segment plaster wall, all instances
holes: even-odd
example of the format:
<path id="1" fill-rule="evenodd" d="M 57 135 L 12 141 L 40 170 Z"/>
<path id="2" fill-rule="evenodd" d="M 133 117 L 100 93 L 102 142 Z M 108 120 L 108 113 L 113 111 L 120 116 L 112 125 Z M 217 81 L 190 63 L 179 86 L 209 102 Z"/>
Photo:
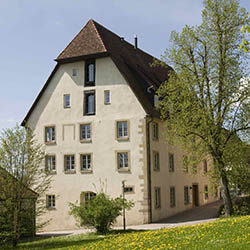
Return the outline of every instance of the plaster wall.
<path id="1" fill-rule="evenodd" d="M 203 162 L 197 168 L 197 173 L 194 175 L 189 167 L 188 173 L 185 172 L 183 166 L 183 156 L 186 154 L 178 148 L 173 146 L 166 143 L 166 136 L 164 133 L 164 125 L 162 121 L 156 119 L 152 122 L 157 122 L 159 127 L 159 140 L 154 140 L 152 135 L 153 131 L 152 127 L 153 123 L 151 125 L 151 154 L 152 188 L 152 213 L 153 221 L 157 221 L 159 220 L 189 209 L 194 208 L 192 193 L 192 184 L 198 184 L 199 202 L 199 206 L 218 200 L 218 199 L 211 190 L 209 184 L 209 180 L 208 175 L 204 173 L 203 168 Z M 154 171 L 153 166 L 153 151 L 158 151 L 160 158 L 160 171 Z M 161 193 L 161 204 L 160 208 L 155 208 L 155 197 L 154 188 L 156 187 L 160 187 Z M 175 187 L 175 206 L 173 207 L 170 206 L 170 187 Z M 169 153 L 174 154 L 174 171 L 172 172 L 169 171 Z M 189 186 L 189 204 L 184 204 L 184 186 Z M 207 185 L 209 190 L 208 199 L 205 199 L 204 188 L 205 185 Z M 211 163 L 210 164 L 208 160 L 208 172 L 210 167 Z"/>
<path id="2" fill-rule="evenodd" d="M 127 212 L 127 224 L 138 224 L 145 223 L 148 217 L 147 216 L 145 189 L 146 176 L 144 174 L 146 166 L 145 164 L 145 119 L 146 113 L 130 88 L 110 58 L 106 57 L 100 59 L 96 59 L 96 79 L 94 87 L 84 87 L 84 62 L 80 62 L 64 64 L 60 66 L 33 112 L 28 121 L 28 125 L 33 129 L 37 139 L 40 143 L 44 144 L 45 132 L 45 126 L 55 126 L 56 130 L 56 143 L 52 145 L 46 145 L 46 153 L 56 155 L 56 174 L 53 175 L 53 180 L 51 188 L 48 194 L 56 195 L 56 208 L 50 211 L 45 215 L 44 219 L 51 219 L 50 223 L 44 230 L 60 230 L 76 228 L 75 221 L 73 217 L 68 214 L 69 210 L 68 202 L 80 201 L 80 192 L 87 191 L 99 192 L 102 190 L 112 197 L 120 196 L 122 192 L 122 180 L 126 180 L 126 186 L 134 186 L 134 193 L 125 195 L 127 199 L 135 201 L 135 205 L 132 210 Z M 91 116 L 83 115 L 83 106 L 84 90 L 95 90 L 96 100 L 96 114 Z M 122 173 L 118 172 L 117 168 L 116 151 L 129 151 L 131 171 Z M 129 140 L 125 141 L 118 141 L 116 138 L 116 120 L 129 120 Z M 91 153 L 93 165 L 92 173 L 81 173 L 80 168 L 80 153 Z M 84 143 L 80 142 L 80 123 L 91 123 L 91 128 L 92 140 L 88 143 Z M 66 174 L 64 170 L 64 154 L 75 154 L 75 173 L 70 174 Z M 64 94 L 70 94 L 71 98 L 71 108 L 64 108 L 63 99 Z M 107 105 L 104 104 L 104 90 L 110 90 L 111 96 L 111 104 Z M 77 76 L 71 76 L 74 68 L 77 72 Z M 118 217 L 118 225 L 123 221 Z"/>

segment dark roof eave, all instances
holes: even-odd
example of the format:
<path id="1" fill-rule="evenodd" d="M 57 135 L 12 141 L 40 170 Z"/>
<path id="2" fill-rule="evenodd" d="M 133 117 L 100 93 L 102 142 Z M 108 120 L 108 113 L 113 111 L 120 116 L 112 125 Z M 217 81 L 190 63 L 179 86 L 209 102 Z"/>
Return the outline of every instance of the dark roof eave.
<path id="1" fill-rule="evenodd" d="M 140 94 L 140 91 L 136 90 L 131 83 L 129 77 L 123 71 L 120 67 L 119 63 L 117 61 L 114 56 L 111 55 L 111 58 L 114 63 L 121 74 L 127 82 L 130 87 L 137 98 L 145 111 L 147 114 L 152 116 L 153 117 L 160 118 L 160 114 L 159 111 L 157 111 L 155 107 L 153 107 L 151 103 L 148 100 L 148 99 Z"/>
<path id="2" fill-rule="evenodd" d="M 66 63 L 75 62 L 84 60 L 100 58 L 106 57 L 110 56 L 110 53 L 108 52 L 101 52 L 103 53 L 98 53 L 85 55 L 74 57 L 65 58 L 61 59 L 55 59 L 55 61 L 61 64 Z"/>
<path id="3" fill-rule="evenodd" d="M 5 169 L 1 167 L 0 168 L 0 176 L 3 172 L 3 174 L 8 175 L 13 179 L 16 181 L 18 181 L 16 177 L 15 177 L 11 174 Z M 23 185 L 26 189 L 33 193 L 35 197 L 31 197 L 29 198 L 36 199 L 38 199 L 36 198 L 40 195 L 38 193 L 34 191 L 30 188 L 25 186 L 26 185 Z"/>
<path id="4" fill-rule="evenodd" d="M 49 84 L 51 80 L 55 74 L 59 66 L 59 63 L 57 63 L 49 77 L 41 90 L 35 100 L 28 112 L 21 124 L 21 126 L 26 126 L 26 123 L 28 120 L 36 105 L 39 101 L 44 92 Z"/>
<path id="5" fill-rule="evenodd" d="M 62 64 L 72 62 L 97 58 L 101 58 L 105 57 L 110 56 L 110 53 L 106 52 L 102 52 L 104 53 L 99 53 L 86 55 L 75 57 L 68 58 L 62 59 L 55 59 L 55 60 L 57 63 L 51 74 L 43 87 L 28 112 L 21 124 L 21 126 L 25 126 L 30 116 L 36 105 L 39 101 L 42 95 L 46 89 L 49 83 L 56 72 L 60 64 Z"/>

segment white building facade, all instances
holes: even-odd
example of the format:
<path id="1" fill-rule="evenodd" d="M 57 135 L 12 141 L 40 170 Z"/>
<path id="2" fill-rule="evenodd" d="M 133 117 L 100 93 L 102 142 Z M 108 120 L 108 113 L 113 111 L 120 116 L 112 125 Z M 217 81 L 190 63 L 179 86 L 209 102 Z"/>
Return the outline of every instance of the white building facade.
<path id="1" fill-rule="evenodd" d="M 217 196 L 208 192 L 209 184 L 207 174 L 210 165 L 204 162 L 195 175 L 185 170 L 182 161 L 184 153 L 177 149 L 165 143 L 164 128 L 157 112 L 154 108 L 154 94 L 159 85 L 167 79 L 170 66 L 158 70 L 150 68 L 149 62 L 153 62 L 153 57 L 128 43 L 121 38 L 91 19 L 80 32 L 57 58 L 57 65 L 29 111 L 22 124 L 33 129 L 37 140 L 46 146 L 46 154 L 45 165 L 46 169 L 53 177 L 51 188 L 46 197 L 48 210 L 44 218 L 52 220 L 45 230 L 62 230 L 76 228 L 75 220 L 69 213 L 69 202 L 82 202 L 93 197 L 96 193 L 103 191 L 111 197 L 116 197 L 122 195 L 122 181 L 125 180 L 125 194 L 127 199 L 135 201 L 135 205 L 127 214 L 127 224 L 141 224 L 156 221 L 193 207 L 217 200 Z M 118 225 L 123 221 L 118 217 Z"/>

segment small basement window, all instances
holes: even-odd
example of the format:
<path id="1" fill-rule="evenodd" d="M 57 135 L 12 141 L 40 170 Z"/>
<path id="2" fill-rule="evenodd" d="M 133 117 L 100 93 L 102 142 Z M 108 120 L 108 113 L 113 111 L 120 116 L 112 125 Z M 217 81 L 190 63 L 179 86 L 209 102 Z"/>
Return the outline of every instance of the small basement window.
<path id="1" fill-rule="evenodd" d="M 130 186 L 131 187 L 127 186 L 129 187 L 124 187 L 124 193 L 134 193 L 134 188 Z"/>

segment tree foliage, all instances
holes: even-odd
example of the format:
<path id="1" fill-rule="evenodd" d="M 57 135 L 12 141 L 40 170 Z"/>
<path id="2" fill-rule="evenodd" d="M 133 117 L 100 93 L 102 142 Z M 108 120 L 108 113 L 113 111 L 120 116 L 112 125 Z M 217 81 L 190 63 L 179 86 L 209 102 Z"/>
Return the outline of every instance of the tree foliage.
<path id="1" fill-rule="evenodd" d="M 44 152 L 41 146 L 35 140 L 31 130 L 16 126 L 15 128 L 5 130 L 0 137 L 0 168 L 1 166 L 0 179 L 1 184 L 0 197 L 1 204 L 0 211 L 0 239 L 12 242 L 15 247 L 21 235 L 26 235 L 28 226 L 27 221 L 31 219 L 35 204 L 30 201 L 35 198 L 36 200 L 35 217 L 42 215 L 45 211 L 45 199 L 43 198 L 44 194 L 50 187 L 51 177 L 48 176 L 43 165 L 44 156 Z M 36 226 L 41 227 L 47 222 L 43 222 Z"/>
<path id="2" fill-rule="evenodd" d="M 131 209 L 134 204 L 132 201 L 128 201 L 120 197 L 113 199 L 109 197 L 103 193 L 99 193 L 92 199 L 87 201 L 83 204 L 79 205 L 70 203 L 70 214 L 74 216 L 77 220 L 80 226 L 94 227 L 98 233 L 107 233 L 112 225 L 116 222 L 117 217 L 121 215 L 123 208 L 127 209 L 127 210 Z"/>
<path id="3" fill-rule="evenodd" d="M 172 46 L 167 49 L 163 57 L 163 61 L 173 66 L 174 72 L 170 73 L 168 81 L 159 88 L 158 93 L 160 101 L 159 106 L 162 117 L 165 121 L 167 138 L 171 143 L 182 145 L 184 149 L 190 153 L 190 157 L 199 161 L 207 157 L 213 158 L 214 172 L 221 183 L 227 216 L 232 214 L 232 204 L 229 191 L 228 174 L 228 164 L 237 165 L 238 154 L 230 155 L 233 150 L 239 148 L 240 140 L 234 138 L 241 138 L 244 142 L 249 142 L 250 121 L 250 87 L 247 75 L 246 53 L 238 49 L 244 35 L 240 30 L 242 26 L 249 23 L 245 9 L 239 8 L 239 1 L 233 0 L 205 0 L 202 15 L 202 24 L 196 27 L 185 26 L 180 33 L 173 31 L 171 35 Z M 164 67 L 164 63 L 157 61 L 155 65 Z"/>

